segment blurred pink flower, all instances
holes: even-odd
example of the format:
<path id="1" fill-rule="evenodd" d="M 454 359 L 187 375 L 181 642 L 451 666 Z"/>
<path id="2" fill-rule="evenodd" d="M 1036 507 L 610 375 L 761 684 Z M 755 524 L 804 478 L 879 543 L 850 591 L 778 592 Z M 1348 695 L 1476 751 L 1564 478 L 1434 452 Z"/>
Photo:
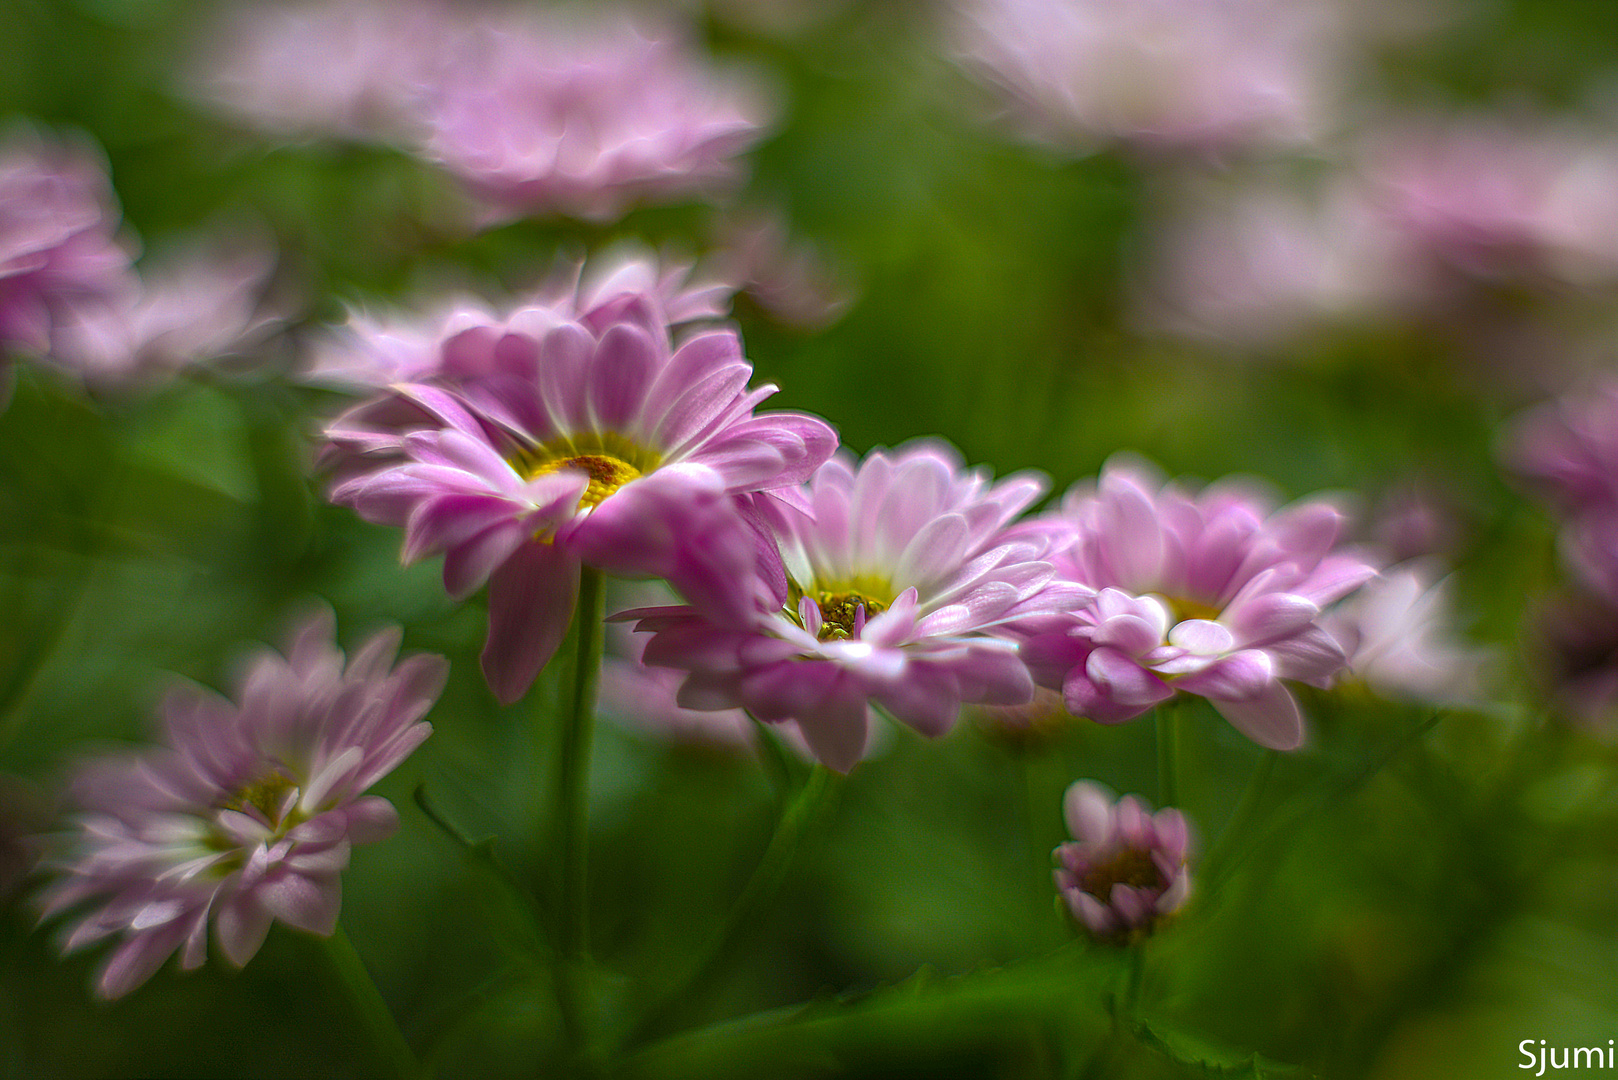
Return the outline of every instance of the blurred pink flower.
<path id="1" fill-rule="evenodd" d="M 963 703 L 1016 704 L 1030 700 L 1034 688 L 1013 641 L 991 635 L 1000 624 L 1072 603 L 1078 587 L 1053 585 L 1044 533 L 1006 528 L 1016 515 L 1043 492 L 1042 481 L 1023 474 L 991 485 L 982 471 L 965 471 L 953 449 L 942 444 L 921 441 L 889 453 L 873 452 L 858 466 L 846 455 L 825 463 L 809 483 L 804 511 L 773 502 L 771 519 L 787 572 L 787 581 L 718 582 L 725 593 L 750 592 L 753 606 L 737 618 L 726 596 L 687 593 L 691 606 L 642 609 L 621 614 L 652 634 L 644 662 L 688 672 L 677 700 L 688 709 L 746 709 L 766 723 L 794 719 L 818 760 L 841 772 L 852 768 L 866 748 L 872 702 L 925 735 L 940 736 L 952 727 Z"/>
<path id="2" fill-rule="evenodd" d="M 1418 561 L 1390 566 L 1325 616 L 1323 622 L 1331 636 L 1342 645 L 1348 657 L 1348 669 L 1374 691 L 1393 697 L 1443 704 L 1475 701 L 1482 688 L 1482 672 L 1486 656 L 1481 650 L 1465 647 L 1455 637 L 1449 578 L 1439 578 L 1432 562 Z"/>
<path id="3" fill-rule="evenodd" d="M 339 479 L 330 496 L 371 521 L 405 528 L 404 560 L 444 553 L 444 587 L 457 598 L 490 583 L 490 632 L 482 663 L 492 689 L 506 703 L 521 696 L 556 649 L 572 615 L 582 563 L 621 577 L 664 577 L 682 588 L 719 588 L 753 572 L 760 559 L 780 565 L 753 522 L 750 495 L 802 483 L 834 450 L 837 437 L 823 421 L 795 413 L 753 413 L 777 388 L 746 389 L 752 371 L 733 328 L 705 329 L 675 344 L 661 296 L 653 291 L 591 294 L 582 312 L 565 305 L 523 307 L 502 320 L 483 321 L 465 312 L 436 344 L 419 337 L 428 377 L 395 384 L 330 425 L 328 459 Z"/>
<path id="4" fill-rule="evenodd" d="M 1561 544 L 1564 557 L 1583 581 L 1601 594 L 1610 603 L 1618 603 L 1618 378 L 1606 377 L 1584 390 L 1534 408 L 1518 419 L 1508 431 L 1502 454 L 1509 468 L 1530 480 L 1557 508 L 1563 517 Z"/>
<path id="5" fill-rule="evenodd" d="M 1190 896 L 1191 882 L 1187 862 L 1190 845 L 1189 827 L 1180 811 L 1169 807 L 1153 814 L 1133 796 L 1114 797 L 1112 792 L 1098 784 L 1081 780 L 1068 787 L 1064 802 L 1065 821 L 1075 840 L 1060 846 L 1053 853 L 1059 865 L 1054 874 L 1056 884 L 1073 917 L 1098 939 L 1123 944 L 1147 935 L 1178 911 Z"/>
<path id="6" fill-rule="evenodd" d="M 228 235 L 197 243 L 154 263 L 145 259 L 124 290 L 76 306 L 59 328 L 51 359 L 91 382 L 120 382 L 169 373 L 188 364 L 230 356 L 259 342 L 279 320 L 265 301 L 267 283 L 275 264 L 271 251 L 255 238 Z"/>
<path id="7" fill-rule="evenodd" d="M 188 80 L 192 94 L 260 130 L 287 136 L 330 136 L 404 143 L 419 133 L 420 102 L 446 62 L 446 55 L 456 38 L 465 32 L 464 20 L 435 0 L 322 0 L 308 3 L 233 5 L 201 34 Z"/>
<path id="8" fill-rule="evenodd" d="M 311 619 L 298 630 L 285 657 L 266 650 L 245 671 L 235 704 L 194 686 L 176 689 L 163 705 L 166 745 L 148 752 L 92 761 L 81 768 L 72 786 L 80 827 L 43 902 L 46 916 L 89 905 L 73 925 L 64 946 L 69 952 L 116 934 L 123 938 L 99 971 L 96 990 L 105 998 L 117 998 L 145 982 L 177 948 L 188 971 L 204 962 L 209 920 L 220 952 L 240 967 L 256 953 L 275 919 L 316 934 L 332 933 L 341 897 L 340 873 L 348 865 L 351 845 L 380 841 L 397 829 L 397 815 L 389 801 L 363 792 L 403 761 L 432 731 L 423 718 L 441 689 L 447 667 L 440 656 L 415 656 L 394 666 L 398 632 L 377 634 L 348 663 L 333 645 L 330 615 Z"/>
<path id="9" fill-rule="evenodd" d="M 15 127 L 0 144 L 0 353 L 16 348 L 38 355 L 50 354 L 63 322 L 73 319 L 82 305 L 126 294 L 134 284 L 130 255 L 117 241 L 119 215 L 100 155 L 83 140 L 60 140 L 37 129 Z"/>
<path id="10" fill-rule="evenodd" d="M 772 111 L 759 88 L 707 65 L 666 30 L 638 27 L 623 17 L 579 21 L 552 14 L 524 19 L 515 14 L 473 26 L 425 105 L 422 154 L 458 177 L 490 204 L 494 218 L 556 213 L 591 220 L 612 220 L 637 203 L 705 197 L 728 192 L 741 178 L 737 157 L 761 137 Z"/>
<path id="11" fill-rule="evenodd" d="M 784 217 L 762 209 L 729 213 L 719 222 L 716 250 L 710 261 L 712 275 L 742 291 L 773 318 L 784 324 L 807 330 L 821 330 L 838 321 L 853 301 L 849 289 L 813 244 L 791 238 Z"/>
<path id="12" fill-rule="evenodd" d="M 1347 664 L 1343 648 L 1321 624 L 1323 610 L 1376 575 L 1373 567 L 1356 555 L 1336 550 L 1344 514 L 1325 502 L 1306 502 L 1273 514 L 1267 498 L 1230 482 L 1193 494 L 1162 479 L 1142 464 L 1115 459 L 1104 468 L 1097 484 L 1072 488 L 1051 520 L 1074 529 L 1072 542 L 1050 556 L 1063 577 L 1097 590 L 1092 602 L 1056 616 L 1039 618 L 1016 628 L 1027 638 L 1023 654 L 1040 684 L 1062 688 L 1069 711 L 1109 724 L 1135 718 L 1181 691 L 1207 698 L 1225 718 L 1255 742 L 1276 749 L 1294 749 L 1304 741 L 1303 717 L 1282 679 L 1324 686 Z"/>
<path id="13" fill-rule="evenodd" d="M 969 70 L 1003 93 L 1015 121 L 1046 141 L 1083 150 L 1095 142 L 1117 139 L 1146 145 L 1218 150 L 1252 144 L 1294 144 L 1312 140 L 1330 122 L 1346 59 L 1331 6 L 1305 0 L 956 0 L 955 49 Z"/>

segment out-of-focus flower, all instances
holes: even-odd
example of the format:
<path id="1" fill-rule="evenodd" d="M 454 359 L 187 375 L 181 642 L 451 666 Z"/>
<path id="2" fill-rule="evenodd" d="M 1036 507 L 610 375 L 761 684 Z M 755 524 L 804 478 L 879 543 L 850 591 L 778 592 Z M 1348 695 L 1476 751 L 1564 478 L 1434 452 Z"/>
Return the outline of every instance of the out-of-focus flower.
<path id="1" fill-rule="evenodd" d="M 50 354 L 62 323 L 74 317 L 81 305 L 125 294 L 134 285 L 129 253 L 116 240 L 119 216 L 103 165 L 96 152 L 83 142 L 57 139 L 33 128 L 13 129 L 0 144 L 0 353 L 14 348 L 38 355 Z"/>
<path id="2" fill-rule="evenodd" d="M 739 179 L 738 156 L 760 138 L 772 111 L 759 88 L 708 66 L 666 31 L 639 27 L 622 18 L 582 22 L 554 14 L 525 21 L 514 15 L 476 25 L 438 81 L 424 111 L 423 155 L 458 177 L 490 204 L 494 218 L 534 214 L 558 214 L 592 220 L 612 220 L 637 203 L 711 196 L 729 191 Z"/>
<path id="3" fill-rule="evenodd" d="M 51 359 L 91 382 L 115 382 L 170 372 L 187 364 L 232 355 L 258 342 L 278 320 L 264 303 L 264 292 L 275 261 L 269 250 L 255 239 L 227 235 L 190 248 L 154 265 L 143 260 L 139 275 L 121 292 L 78 305 L 60 327 Z"/>
<path id="4" fill-rule="evenodd" d="M 1344 514 L 1325 502 L 1305 502 L 1272 515 L 1269 501 L 1257 492 L 1229 482 L 1194 494 L 1163 480 L 1143 464 L 1116 460 L 1104 468 L 1096 486 L 1080 485 L 1069 492 L 1054 519 L 1075 529 L 1073 542 L 1051 556 L 1063 577 L 1098 590 L 1091 604 L 1024 624 L 1024 655 L 1040 684 L 1062 688 L 1069 711 L 1106 723 L 1124 723 L 1182 691 L 1207 698 L 1224 717 L 1255 742 L 1276 749 L 1295 749 L 1304 739 L 1303 719 L 1284 679 L 1324 686 L 1347 664 L 1343 648 L 1320 623 L 1323 610 L 1373 577 L 1377 571 L 1358 555 L 1336 550 Z"/>
<path id="5" fill-rule="evenodd" d="M 1553 502 L 1564 517 L 1561 544 L 1564 556 L 1581 578 L 1611 603 L 1618 603 L 1618 379 L 1606 378 L 1586 390 L 1537 407 L 1520 418 L 1509 432 L 1502 454 L 1508 466 L 1531 481 Z"/>
<path id="6" fill-rule="evenodd" d="M 331 496 L 373 521 L 405 528 L 404 560 L 444 553 L 444 587 L 457 598 L 490 584 L 490 632 L 482 663 L 492 689 L 506 703 L 522 695 L 557 647 L 572 615 L 582 563 L 621 577 L 661 577 L 687 588 L 712 588 L 745 605 L 733 582 L 754 572 L 759 561 L 780 563 L 749 519 L 752 494 L 799 485 L 833 452 L 837 437 L 823 421 L 794 413 L 753 413 L 777 388 L 746 389 L 752 371 L 733 328 L 705 329 L 675 345 L 660 295 L 654 291 L 598 296 L 585 312 L 547 305 L 523 308 L 498 321 L 467 323 L 437 344 L 437 376 L 394 386 L 331 424 L 329 460 L 340 478 Z"/>
<path id="7" fill-rule="evenodd" d="M 1455 641 L 1449 593 L 1450 578 L 1439 579 L 1432 564 L 1419 561 L 1389 567 L 1324 617 L 1324 625 L 1345 650 L 1350 671 L 1377 692 L 1391 696 L 1438 703 L 1461 702 L 1477 698 L 1485 656 L 1480 650 L 1468 648 Z"/>
<path id="8" fill-rule="evenodd" d="M 1343 73 L 1342 36 L 1329 4 L 1275 0 L 958 0 L 956 48 L 967 68 L 1003 93 L 1017 121 L 1041 138 L 1061 146 L 1085 147 L 1114 138 L 1146 145 L 1218 150 L 1253 144 L 1295 144 L 1313 139 L 1329 122 Z"/>
<path id="9" fill-rule="evenodd" d="M 1468 324 L 1497 306 L 1497 289 L 1508 286 L 1563 304 L 1582 292 L 1618 286 L 1618 190 L 1607 181 L 1618 166 L 1618 139 L 1589 125 L 1473 117 L 1390 119 L 1349 147 L 1344 167 L 1303 182 L 1266 175 L 1179 188 L 1168 194 L 1142 304 L 1145 322 L 1175 333 L 1260 344 L 1339 324 L 1396 317 Z"/>
<path id="10" fill-rule="evenodd" d="M 1415 272 L 1397 257 L 1401 242 L 1389 223 L 1370 206 L 1355 187 L 1332 180 L 1313 192 L 1263 177 L 1236 185 L 1180 187 L 1156 215 L 1157 235 L 1137 305 L 1143 324 L 1183 337 L 1217 339 L 1241 345 L 1274 345 L 1325 327 L 1352 325 L 1405 305 L 1415 291 Z"/>
<path id="11" fill-rule="evenodd" d="M 1088 590 L 1054 582 L 1044 532 L 1007 526 L 1044 489 L 1041 481 L 1025 474 L 991 484 L 981 471 L 965 471 L 951 447 L 926 441 L 889 453 L 873 452 L 858 466 L 845 455 L 823 465 L 807 487 L 807 514 L 776 502 L 771 517 L 788 575 L 785 583 L 756 578 L 749 584 L 753 606 L 738 619 L 720 597 L 687 594 L 692 605 L 623 613 L 652 635 L 644 661 L 688 672 L 678 700 L 689 709 L 744 708 L 768 723 L 794 718 L 817 759 L 842 772 L 852 768 L 866 747 L 871 702 L 925 735 L 940 736 L 952 727 L 963 703 L 1016 704 L 1030 700 L 1034 686 L 1012 640 L 991 635 L 1004 622 L 1060 609 Z"/>
<path id="12" fill-rule="evenodd" d="M 434 0 L 322 0 L 310 3 L 235 5 L 202 35 L 189 78 L 191 93 L 254 127 L 283 136 L 327 136 L 368 141 L 407 142 L 419 132 L 420 101 L 435 81 L 455 40 L 464 32 L 464 21 Z"/>
<path id="13" fill-rule="evenodd" d="M 1530 672 L 1546 697 L 1557 707 L 1556 716 L 1609 739 L 1618 733 L 1618 608 L 1601 596 L 1587 594 L 1578 596 L 1559 596 L 1537 602 L 1530 610 L 1526 653 Z"/>
<path id="14" fill-rule="evenodd" d="M 1059 865 L 1054 874 L 1056 885 L 1074 918 L 1098 939 L 1123 944 L 1149 934 L 1186 904 L 1192 883 L 1187 865 L 1190 843 L 1189 827 L 1179 809 L 1165 808 L 1153 814 L 1133 796 L 1114 797 L 1112 792 L 1098 784 L 1081 780 L 1068 787 L 1064 802 L 1065 821 L 1075 840 L 1060 846 L 1053 853 Z"/>
<path id="15" fill-rule="evenodd" d="M 340 873 L 348 865 L 351 845 L 383 840 L 397 828 L 397 813 L 386 799 L 363 794 L 421 744 L 432 728 L 422 719 L 441 689 L 448 665 L 439 656 L 414 656 L 394 666 L 398 632 L 377 634 L 348 662 L 333 645 L 330 615 L 312 619 L 298 630 L 285 657 L 265 651 L 246 670 L 234 703 L 192 686 L 173 691 L 163 707 L 166 746 L 140 754 L 106 758 L 83 765 L 71 787 L 80 822 L 43 901 L 46 916 L 89 905 L 66 936 L 66 951 L 121 934 L 97 979 L 97 991 L 106 999 L 121 996 L 147 980 L 177 948 L 188 971 L 204 962 L 209 921 L 223 956 L 241 967 L 257 952 L 274 920 L 321 935 L 333 932 L 340 903 Z"/>
<path id="16" fill-rule="evenodd" d="M 768 211 L 747 211 L 725 215 L 718 228 L 717 249 L 711 260 L 713 277 L 732 284 L 780 322 L 807 330 L 824 329 L 840 319 L 853 300 L 849 290 L 813 245 L 791 239 L 784 218 Z"/>

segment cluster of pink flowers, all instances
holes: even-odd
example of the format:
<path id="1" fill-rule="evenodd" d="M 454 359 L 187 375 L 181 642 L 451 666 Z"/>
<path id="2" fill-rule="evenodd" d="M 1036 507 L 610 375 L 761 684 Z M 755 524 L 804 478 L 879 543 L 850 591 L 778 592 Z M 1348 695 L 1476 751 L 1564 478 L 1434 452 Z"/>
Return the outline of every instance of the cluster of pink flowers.
<path id="1" fill-rule="evenodd" d="M 484 201 L 490 220 L 533 212 L 609 221 L 635 204 L 723 195 L 740 179 L 737 157 L 760 138 L 774 110 L 755 82 L 701 62 L 672 29 L 617 14 L 584 19 L 559 11 L 542 14 L 492 6 L 473 13 L 444 4 L 346 0 L 282 9 L 240 9 L 209 37 L 194 81 L 198 95 L 253 124 L 278 133 L 319 134 L 398 143 L 456 176 Z"/>
<path id="2" fill-rule="evenodd" d="M 85 141 L 57 139 L 35 129 L 18 129 L 0 147 L 0 354 L 14 350 L 52 363 L 91 383 L 121 382 L 236 351 L 270 322 L 260 297 L 272 263 L 266 249 L 256 242 L 218 241 L 175 258 L 169 265 L 136 270 L 127 240 L 119 235 L 119 214 L 103 163 Z"/>
<path id="3" fill-rule="evenodd" d="M 330 616 L 314 618 L 297 631 L 285 656 L 266 651 L 245 671 L 235 703 L 196 687 L 175 689 L 164 705 L 164 747 L 89 763 L 76 776 L 71 794 L 80 811 L 77 834 L 64 840 L 59 877 L 43 897 L 46 916 L 79 910 L 64 945 L 70 951 L 119 934 L 122 939 L 101 968 L 96 987 L 103 998 L 119 997 L 145 982 L 178 948 L 184 969 L 194 969 L 205 960 L 209 923 L 222 955 L 240 967 L 257 952 L 274 920 L 324 936 L 333 932 L 341 899 L 340 873 L 348 864 L 352 845 L 380 841 L 397 829 L 397 814 L 388 800 L 364 792 L 404 760 L 432 731 L 423 717 L 439 694 L 447 668 L 440 656 L 414 656 L 394 666 L 398 632 L 379 633 L 349 661 L 333 646 Z"/>

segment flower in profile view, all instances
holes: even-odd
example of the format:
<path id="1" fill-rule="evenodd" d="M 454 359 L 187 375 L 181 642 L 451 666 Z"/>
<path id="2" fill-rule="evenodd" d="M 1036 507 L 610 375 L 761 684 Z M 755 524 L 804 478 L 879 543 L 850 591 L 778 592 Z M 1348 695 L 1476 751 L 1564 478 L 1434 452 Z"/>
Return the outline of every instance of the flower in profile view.
<path id="1" fill-rule="evenodd" d="M 44 896 L 45 915 L 80 910 L 65 939 L 67 952 L 116 935 L 122 938 L 102 967 L 95 983 L 102 998 L 117 998 L 145 982 L 178 948 L 182 969 L 194 969 L 205 961 L 209 923 L 222 955 L 240 967 L 256 954 L 274 920 L 324 936 L 335 928 L 341 896 L 340 874 L 349 862 L 351 846 L 383 840 L 397 828 L 397 813 L 387 800 L 364 792 L 398 765 L 431 733 L 423 718 L 441 689 L 448 666 L 440 656 L 417 655 L 394 665 L 398 632 L 377 634 L 349 662 L 333 644 L 330 615 L 310 619 L 296 632 L 286 656 L 264 651 L 247 668 L 234 703 L 192 686 L 175 690 L 163 705 L 165 745 L 142 753 L 92 760 L 78 771 L 70 793 L 79 810 L 77 833 L 67 840 L 57 878 Z"/>
<path id="2" fill-rule="evenodd" d="M 816 757 L 832 768 L 847 772 L 866 748 L 872 703 L 923 734 L 940 736 L 952 727 L 963 703 L 1020 704 L 1032 698 L 1034 687 L 1014 641 L 993 634 L 1002 623 L 1057 610 L 1089 590 L 1053 582 L 1046 531 L 1011 526 L 1012 519 L 1043 492 L 1043 482 L 1026 474 L 991 483 L 983 472 L 964 470 L 952 448 L 926 441 L 871 455 L 857 465 L 845 454 L 822 465 L 803 494 L 807 513 L 777 501 L 769 513 L 788 579 L 721 583 L 728 594 L 744 587 L 754 601 L 740 616 L 720 597 L 687 593 L 692 604 L 622 613 L 651 635 L 644 662 L 687 672 L 677 700 L 690 709 L 744 708 L 766 723 L 794 719 Z"/>
<path id="3" fill-rule="evenodd" d="M 373 522 L 403 527 L 405 562 L 441 553 L 446 591 L 461 598 L 488 582 L 490 630 L 482 666 L 495 695 L 508 704 L 522 695 L 558 646 L 571 617 L 584 564 L 623 578 L 665 578 L 680 587 L 726 591 L 733 581 L 778 560 L 763 542 L 755 495 L 798 485 L 833 452 L 837 437 L 824 422 L 801 414 L 754 412 L 776 387 L 746 388 L 752 373 L 734 328 L 706 328 L 675 341 L 661 295 L 654 290 L 591 294 L 585 311 L 572 303 L 526 306 L 497 321 L 464 312 L 445 328 L 447 336 L 423 348 L 432 376 L 391 385 L 329 426 L 327 462 L 338 476 L 331 497 Z"/>
<path id="4" fill-rule="evenodd" d="M 1229 483 L 1195 494 L 1161 480 L 1144 465 L 1115 459 L 1104 468 L 1097 485 L 1070 490 L 1054 519 L 1072 528 L 1073 541 L 1051 557 L 1064 577 L 1097 590 L 1092 602 L 1059 615 L 1032 620 L 1016 629 L 1027 637 L 1023 653 L 1040 684 L 1062 688 L 1069 711 L 1105 723 L 1124 723 L 1182 692 L 1206 698 L 1232 724 L 1261 746 L 1293 750 L 1304 741 L 1303 718 L 1283 679 L 1324 686 L 1348 663 L 1343 647 L 1322 625 L 1322 611 L 1375 576 L 1376 569 L 1358 555 L 1336 549 L 1345 515 L 1325 501 L 1305 502 L 1274 514 L 1259 493 Z"/>
<path id="5" fill-rule="evenodd" d="M 0 353 L 15 349 L 42 356 L 51 353 L 61 326 L 81 305 L 125 292 L 132 284 L 130 254 L 116 241 L 119 217 L 103 163 L 89 146 L 79 141 L 60 140 L 32 128 L 13 129 L 0 144 Z"/>
<path id="6" fill-rule="evenodd" d="M 1053 854 L 1059 866 L 1054 872 L 1055 884 L 1073 917 L 1098 939 L 1123 944 L 1148 934 L 1181 909 L 1190 895 L 1191 881 L 1187 863 L 1191 841 L 1187 821 L 1178 809 L 1166 808 L 1153 813 L 1132 795 L 1118 798 L 1099 784 L 1081 780 L 1068 787 L 1064 801 L 1065 821 L 1074 840 L 1058 847 Z"/>
<path id="7" fill-rule="evenodd" d="M 464 181 L 500 218 L 528 214 L 557 214 L 592 220 L 612 220 L 637 203 L 710 196 L 729 191 L 740 177 L 736 158 L 762 136 L 771 111 L 756 88 L 708 66 L 667 32 L 634 25 L 624 18 L 573 23 L 554 13 L 546 18 L 486 20 L 468 30 L 458 62 L 448 64 L 423 110 L 425 133 L 419 153 Z"/>

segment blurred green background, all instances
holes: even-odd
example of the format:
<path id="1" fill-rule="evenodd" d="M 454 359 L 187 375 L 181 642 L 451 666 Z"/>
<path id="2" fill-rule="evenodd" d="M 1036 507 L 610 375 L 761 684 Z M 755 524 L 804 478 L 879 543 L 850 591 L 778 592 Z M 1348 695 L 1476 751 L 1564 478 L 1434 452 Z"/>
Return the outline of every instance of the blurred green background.
<path id="1" fill-rule="evenodd" d="M 1520 662 L 1525 604 L 1561 581 L 1551 519 L 1499 476 L 1493 452 L 1500 422 L 1525 403 L 1519 391 L 1492 389 L 1444 339 L 1395 329 L 1302 342 L 1287 363 L 1259 364 L 1140 333 L 1125 298 L 1149 207 L 1150 163 L 1109 151 L 1074 158 L 1004 140 L 978 120 L 972 83 L 941 55 L 930 4 L 855 2 L 796 36 L 771 37 L 708 18 L 714 48 L 772 69 L 785 89 L 783 122 L 754 155 L 750 196 L 783 207 L 797 230 L 831 251 L 857 299 L 837 324 L 816 333 L 784 327 L 743 299 L 734 313 L 759 377 L 782 385 L 776 404 L 824 415 L 856 451 L 937 434 L 996 471 L 1042 469 L 1058 492 L 1126 448 L 1179 475 L 1257 474 L 1289 499 L 1325 489 L 1356 493 L 1366 506 L 1412 477 L 1435 483 L 1458 511 L 1461 625 L 1501 657 L 1498 701 L 1469 713 L 1389 704 L 1360 693 L 1311 694 L 1312 745 L 1281 760 L 1239 854 L 1148 951 L 1142 1013 L 1155 1035 L 1112 1043 L 1106 1001 L 1122 985 L 1123 959 L 1075 942 L 1049 881 L 1063 789 L 1081 776 L 1157 798 L 1151 725 L 1105 728 L 1077 721 L 1018 735 L 971 715 L 939 743 L 897 730 L 887 751 L 858 767 L 810 836 L 780 901 L 696 1021 L 812 1005 L 671 1040 L 625 1066 L 643 1077 L 963 1077 L 1271 1075 L 1404 1078 L 1519 1076 L 1519 1041 L 1605 1046 L 1618 1032 L 1618 754 L 1613 741 L 1559 727 L 1538 703 Z M 317 597 L 334 606 L 345 644 L 397 622 L 408 650 L 443 652 L 453 665 L 428 744 L 379 787 L 402 811 L 400 836 L 354 853 L 342 918 L 409 1038 L 449 1077 L 525 1076 L 557 1032 L 550 981 L 525 913 L 411 799 L 417 784 L 469 836 L 488 837 L 517 877 L 548 890 L 549 747 L 533 744 L 523 710 L 496 706 L 477 669 L 483 610 L 443 597 L 436 562 L 400 568 L 397 535 L 326 504 L 311 470 L 312 434 L 343 402 L 269 374 L 195 374 L 130 397 L 88 398 L 25 366 L 0 428 L 0 817 L 11 834 L 48 827 L 56 782 L 85 749 L 143 741 L 171 673 L 228 689 L 233 662 Z M 104 147 L 126 222 L 149 247 L 224 218 L 266 221 L 306 312 L 278 346 L 289 352 L 352 302 L 420 299 L 437 280 L 519 290 L 567 254 L 621 235 L 663 242 L 698 234 L 711 211 L 693 206 L 641 211 L 605 232 L 526 221 L 466 240 L 420 224 L 446 182 L 402 153 L 361 147 L 271 145 L 186 102 L 174 76 L 211 4 L 130 0 L 11 0 L 0 8 L 0 115 L 88 133 Z M 281 927 L 243 972 L 216 959 L 190 976 L 168 968 L 121 1002 L 100 1004 L 88 992 L 97 953 L 62 959 L 28 904 L 35 881 L 12 882 L 0 908 L 0 1077 L 338 1077 L 371 1075 L 374 1064 L 309 942 Z M 737 894 L 768 838 L 776 796 L 754 758 L 664 744 L 604 721 L 592 774 L 592 928 L 604 1014 L 626 1018 L 684 969 Z M 1458 4 L 1442 34 L 1380 55 L 1378 73 L 1394 100 L 1571 106 L 1618 75 L 1618 7 L 1593 0 Z M 1207 844 L 1227 821 L 1261 753 L 1198 702 L 1185 710 L 1183 806 Z M 532 699 L 558 694 L 567 670 L 557 662 Z"/>

